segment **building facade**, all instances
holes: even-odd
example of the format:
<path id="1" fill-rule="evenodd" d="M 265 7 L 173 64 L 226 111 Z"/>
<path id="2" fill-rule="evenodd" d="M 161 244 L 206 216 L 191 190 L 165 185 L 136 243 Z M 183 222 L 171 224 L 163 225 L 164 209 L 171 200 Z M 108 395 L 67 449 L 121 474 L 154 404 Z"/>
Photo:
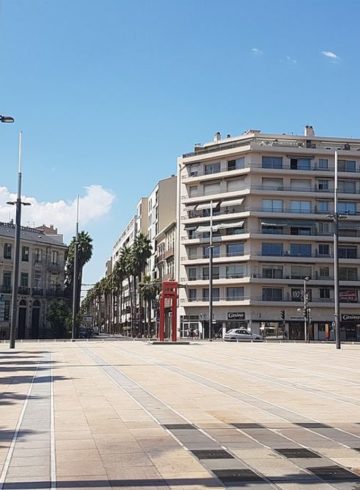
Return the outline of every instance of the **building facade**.
<path id="1" fill-rule="evenodd" d="M 335 151 L 338 151 L 338 211 L 344 218 L 339 220 L 339 286 L 341 337 L 348 340 L 360 340 L 359 278 L 360 274 L 360 140 L 315 136 L 312 126 L 305 126 L 304 135 L 264 134 L 257 130 L 251 130 L 238 137 L 221 138 L 218 132 L 211 143 L 196 146 L 193 152 L 184 155 L 178 159 L 178 202 L 177 279 L 184 286 L 179 293 L 179 314 L 180 336 L 186 336 L 189 329 L 198 329 L 204 338 L 209 335 L 209 247 L 211 230 L 213 249 L 213 306 L 212 333 L 220 335 L 229 329 L 243 326 L 255 332 L 295 339 L 304 339 L 304 293 L 309 310 L 308 331 L 310 339 L 325 340 L 333 338 L 334 304 L 334 226 L 332 214 L 334 210 L 334 172 Z"/>
<path id="2" fill-rule="evenodd" d="M 64 297 L 64 275 L 66 246 L 63 242 L 63 236 L 58 234 L 56 229 L 46 226 L 37 228 L 21 227 L 19 284 L 18 297 L 18 324 L 17 339 L 46 337 L 51 334 L 47 319 L 47 314 L 49 305 L 53 299 Z M 9 338 L 11 300 L 13 284 L 15 225 L 11 223 L 0 223 L 0 276 L 1 280 L 0 293 L 0 338 Z"/>

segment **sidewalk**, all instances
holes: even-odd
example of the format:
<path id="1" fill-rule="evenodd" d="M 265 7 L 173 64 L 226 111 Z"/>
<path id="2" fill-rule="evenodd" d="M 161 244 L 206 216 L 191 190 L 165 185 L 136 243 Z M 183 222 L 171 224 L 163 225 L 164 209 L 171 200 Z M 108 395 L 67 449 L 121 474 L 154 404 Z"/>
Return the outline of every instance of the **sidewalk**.
<path id="1" fill-rule="evenodd" d="M 195 343 L 190 345 L 158 346 L 140 342 L 68 342 L 18 343 L 16 351 L 10 351 L 5 343 L 0 346 L 0 382 L 2 386 L 0 401 L 0 489 L 71 489 L 75 488 L 120 489 L 128 488 L 173 489 L 237 488 L 326 489 L 334 488 L 349 489 L 360 488 L 360 431 L 359 346 L 347 345 L 337 352 L 334 345 L 269 343 Z"/>

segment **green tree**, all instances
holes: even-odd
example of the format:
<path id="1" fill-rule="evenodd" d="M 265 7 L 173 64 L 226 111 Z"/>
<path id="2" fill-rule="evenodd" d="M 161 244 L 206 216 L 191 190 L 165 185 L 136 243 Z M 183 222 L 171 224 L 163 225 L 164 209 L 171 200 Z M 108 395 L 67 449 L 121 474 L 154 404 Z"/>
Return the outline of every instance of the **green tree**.
<path id="1" fill-rule="evenodd" d="M 134 297 L 132 289 L 133 285 L 133 279 L 135 271 L 134 256 L 133 252 L 132 247 L 126 247 L 126 246 L 121 249 L 120 256 L 120 260 L 122 264 L 124 273 L 126 278 L 127 278 L 130 301 L 131 321 L 131 336 L 133 336 L 134 322 Z"/>
<path id="2" fill-rule="evenodd" d="M 139 284 L 140 288 L 140 296 L 144 299 L 145 303 L 146 319 L 145 321 L 147 325 L 147 335 L 149 335 L 151 330 L 151 307 L 152 303 L 156 298 L 159 293 L 160 289 L 160 285 L 159 281 L 152 281 L 148 275 L 143 278 L 143 281 Z"/>
<path id="3" fill-rule="evenodd" d="M 76 314 L 79 312 L 82 280 L 83 268 L 87 262 L 91 259 L 93 250 L 92 239 L 88 233 L 82 230 L 78 235 L 77 246 L 77 268 L 76 287 L 77 295 L 75 303 L 75 310 Z M 67 255 L 65 273 L 65 289 L 66 295 L 70 300 L 73 294 L 74 272 L 75 245 L 76 239 L 74 236 L 68 248 Z"/>
<path id="4" fill-rule="evenodd" d="M 55 299 L 50 302 L 48 314 L 48 321 L 50 322 L 52 335 L 55 338 L 66 338 L 70 336 L 71 328 L 72 317 L 72 313 L 71 308 L 67 300 L 61 299 Z"/>
<path id="5" fill-rule="evenodd" d="M 133 264 L 133 273 L 134 295 L 134 300 L 135 308 L 137 305 L 137 285 L 141 280 L 143 274 L 144 274 L 148 259 L 152 256 L 152 248 L 151 244 L 150 239 L 140 232 L 136 237 L 134 242 L 132 246 Z M 142 309 L 140 304 L 140 311 Z"/>

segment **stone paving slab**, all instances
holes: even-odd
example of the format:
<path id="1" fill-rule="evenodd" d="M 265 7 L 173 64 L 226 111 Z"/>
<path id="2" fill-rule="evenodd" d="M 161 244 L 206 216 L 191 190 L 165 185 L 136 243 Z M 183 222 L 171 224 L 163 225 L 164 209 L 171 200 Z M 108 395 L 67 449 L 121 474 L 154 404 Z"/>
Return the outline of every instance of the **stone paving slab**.
<path id="1" fill-rule="evenodd" d="M 192 346 L 158 347 L 139 342 L 37 343 L 22 342 L 20 351 L 9 352 L 5 343 L 0 346 L 0 380 L 3 384 L 6 403 L 0 405 L 0 458 L 1 472 L 0 489 L 45 488 L 81 488 L 159 488 L 163 489 L 248 488 L 293 490 L 303 488 L 353 490 L 360 485 L 360 424 L 360 346 L 344 346 L 340 352 L 331 345 L 198 343 Z M 313 450 L 321 457 L 314 459 L 291 457 L 292 452 L 280 454 L 275 449 Z M 197 457 L 193 450 L 229 451 L 232 458 L 213 458 Z M 335 468 L 336 478 L 326 474 L 326 468 Z"/>

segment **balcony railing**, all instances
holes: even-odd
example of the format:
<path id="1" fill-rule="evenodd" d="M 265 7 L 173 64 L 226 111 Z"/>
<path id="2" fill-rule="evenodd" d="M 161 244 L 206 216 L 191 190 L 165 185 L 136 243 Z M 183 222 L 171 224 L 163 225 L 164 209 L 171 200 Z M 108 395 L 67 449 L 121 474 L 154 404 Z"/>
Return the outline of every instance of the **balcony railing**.
<path id="1" fill-rule="evenodd" d="M 213 298 L 213 302 L 226 301 L 230 302 L 233 301 L 243 301 L 252 299 L 250 297 L 240 296 L 228 297 L 230 296 L 214 296 Z M 183 301 L 194 302 L 209 302 L 209 298 L 199 297 L 201 298 L 191 298 L 183 299 Z"/>
<path id="2" fill-rule="evenodd" d="M 8 285 L 3 285 L 1 286 L 0 287 L 0 293 L 8 294 L 12 292 L 12 286 Z"/>
<path id="3" fill-rule="evenodd" d="M 27 287 L 20 286 L 18 289 L 18 294 L 25 295 L 29 295 L 30 293 L 30 289 L 31 288 Z"/>
<path id="4" fill-rule="evenodd" d="M 63 297 L 64 295 L 64 289 L 60 288 L 51 288 L 46 290 L 46 296 L 51 297 Z"/>
<path id="5" fill-rule="evenodd" d="M 43 292 L 44 293 L 43 289 L 39 288 L 32 288 L 32 296 L 43 296 Z"/>

